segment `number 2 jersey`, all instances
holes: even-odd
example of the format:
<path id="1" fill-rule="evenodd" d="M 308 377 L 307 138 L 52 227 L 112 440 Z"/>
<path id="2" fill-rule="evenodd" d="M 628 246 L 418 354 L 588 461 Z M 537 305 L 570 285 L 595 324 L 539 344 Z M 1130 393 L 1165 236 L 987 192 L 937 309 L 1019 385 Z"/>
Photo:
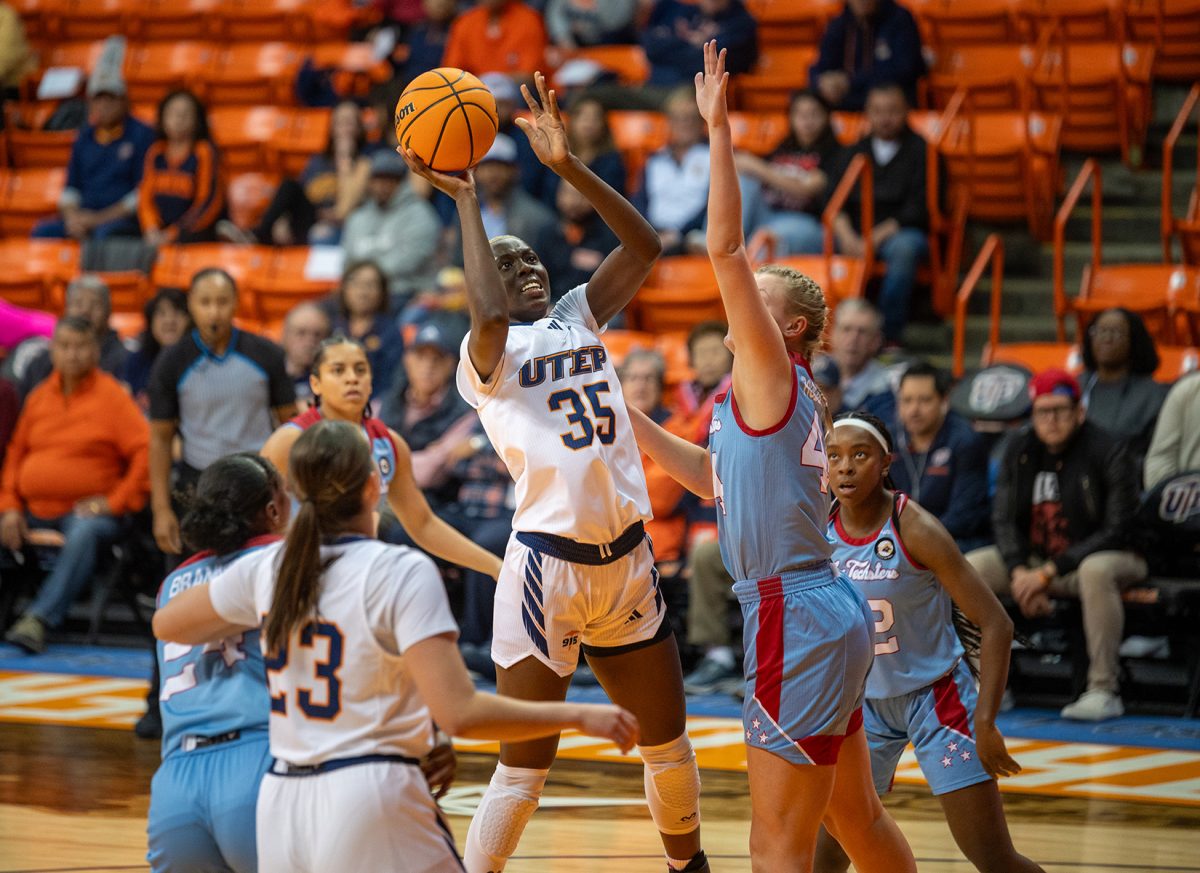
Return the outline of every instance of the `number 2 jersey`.
<path id="1" fill-rule="evenodd" d="M 292 633 L 284 650 L 265 659 L 270 696 L 270 746 L 273 757 L 300 766 L 376 754 L 421 757 L 432 748 L 433 728 L 430 714 L 405 663 L 404 653 L 412 645 L 441 634 L 457 632 L 441 579 L 432 561 L 418 551 L 362 537 L 345 537 L 320 549 L 323 563 L 330 562 L 322 575 L 315 618 Z M 256 626 L 270 610 L 282 543 L 258 551 L 235 563 L 209 585 L 212 608 L 228 622 Z"/>
<path id="2" fill-rule="evenodd" d="M 547 316 L 531 324 L 511 323 L 503 356 L 488 381 L 482 381 L 468 357 L 469 334 L 463 341 L 456 383 L 462 396 L 478 413 L 485 429 L 516 483 L 514 530 L 547 533 L 590 544 L 609 544 L 635 522 L 652 518 L 642 465 L 617 374 L 598 335 L 601 329 L 590 310 L 584 285 L 567 292 Z"/>
<path id="3" fill-rule="evenodd" d="M 834 507 L 828 523 L 829 533 L 835 544 L 834 562 L 842 574 L 852 581 L 867 600 L 874 615 L 875 661 L 868 678 L 865 696 L 870 699 L 893 698 L 929 686 L 950 672 L 963 655 L 963 649 L 952 624 L 952 598 L 932 572 L 911 559 L 900 536 L 898 521 L 909 498 L 897 491 L 891 516 L 875 535 L 859 538 L 851 537 L 842 527 L 838 507 Z"/>
<path id="4" fill-rule="evenodd" d="M 193 646 L 159 641 L 156 646 L 160 670 L 160 703 L 163 726 L 162 753 L 164 757 L 180 748 L 184 736 L 218 736 L 232 731 L 263 730 L 267 728 L 268 700 L 265 670 L 257 629 L 214 643 Z M 242 549 L 221 557 L 209 552 L 198 553 L 177 567 L 161 584 L 156 606 L 160 608 L 175 596 L 196 585 L 209 583 L 237 561 L 278 541 L 279 537 L 265 536 L 249 540 Z"/>
<path id="5" fill-rule="evenodd" d="M 793 356 L 791 400 L 785 415 L 776 426 L 757 432 L 742 421 L 732 387 L 717 399 L 710 428 L 710 449 L 717 509 L 719 543 L 724 564 L 736 581 L 765 579 L 830 558 L 833 548 L 826 534 L 829 505 L 828 473 L 824 447 L 824 400 L 803 357 Z"/>

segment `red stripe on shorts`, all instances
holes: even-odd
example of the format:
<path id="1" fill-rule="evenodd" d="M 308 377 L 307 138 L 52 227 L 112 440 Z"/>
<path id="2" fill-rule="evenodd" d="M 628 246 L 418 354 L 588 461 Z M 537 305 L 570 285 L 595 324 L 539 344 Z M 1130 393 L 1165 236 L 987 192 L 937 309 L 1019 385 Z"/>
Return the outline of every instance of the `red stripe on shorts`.
<path id="1" fill-rule="evenodd" d="M 851 715 L 844 734 L 838 735 L 818 735 L 799 740 L 797 744 L 815 765 L 835 765 L 845 738 L 851 736 L 862 728 L 863 721 L 861 706 Z"/>
<path id="2" fill-rule="evenodd" d="M 784 645 L 783 631 L 784 601 L 781 595 L 781 579 L 777 576 L 758 581 L 759 597 L 758 627 L 755 640 L 757 667 L 754 695 L 769 717 L 778 724 L 780 716 L 780 704 L 783 673 Z"/>
<path id="3" fill-rule="evenodd" d="M 961 700 L 955 679 L 953 670 L 935 682 L 933 686 L 935 710 L 941 724 L 967 737 L 972 736 L 967 712 Z"/>

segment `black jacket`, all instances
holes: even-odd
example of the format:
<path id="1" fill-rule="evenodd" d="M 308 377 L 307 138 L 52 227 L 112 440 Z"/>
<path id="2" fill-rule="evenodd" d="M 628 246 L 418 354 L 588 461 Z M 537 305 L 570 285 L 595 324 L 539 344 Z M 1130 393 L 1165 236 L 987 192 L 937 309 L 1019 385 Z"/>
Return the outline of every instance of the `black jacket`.
<path id="1" fill-rule="evenodd" d="M 885 166 L 876 163 L 870 135 L 865 137 L 852 147 L 842 151 L 840 161 L 831 174 L 826 196 L 830 196 L 854 156 L 861 154 L 866 156 L 871 166 L 873 176 L 874 210 L 873 220 L 876 226 L 887 219 L 895 219 L 902 227 L 918 229 L 927 233 L 930 227 L 927 185 L 927 144 L 921 136 L 907 126 L 901 135 L 899 151 Z M 860 235 L 860 187 L 855 184 L 847 200 L 844 210 Z M 939 183 L 945 176 L 944 172 L 939 174 Z"/>
<path id="2" fill-rule="evenodd" d="M 1070 546 L 1054 560 L 1059 576 L 1074 571 L 1085 557 L 1098 551 L 1127 549 L 1138 498 L 1137 472 L 1123 444 L 1101 428 L 1085 421 L 1058 458 L 1057 468 L 1063 511 L 1067 518 Z M 1034 482 L 1048 451 L 1028 425 L 1013 437 L 1001 459 L 992 516 L 995 539 L 1009 570 L 1028 563 L 1031 555 L 1030 534 Z"/>

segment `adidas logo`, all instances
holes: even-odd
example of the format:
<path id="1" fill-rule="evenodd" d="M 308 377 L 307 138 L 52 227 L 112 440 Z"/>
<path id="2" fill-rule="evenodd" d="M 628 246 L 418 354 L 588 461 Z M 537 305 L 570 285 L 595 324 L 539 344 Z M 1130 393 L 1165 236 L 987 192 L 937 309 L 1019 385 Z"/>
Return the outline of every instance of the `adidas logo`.
<path id="1" fill-rule="evenodd" d="M 638 610 L 634 609 L 625 621 L 625 625 L 643 618 L 643 616 Z"/>

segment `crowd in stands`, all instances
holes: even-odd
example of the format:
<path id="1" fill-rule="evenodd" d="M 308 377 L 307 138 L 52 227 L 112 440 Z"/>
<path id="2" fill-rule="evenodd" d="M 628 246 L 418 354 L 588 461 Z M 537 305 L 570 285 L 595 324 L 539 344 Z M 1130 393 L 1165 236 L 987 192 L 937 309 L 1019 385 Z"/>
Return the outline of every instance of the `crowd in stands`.
<path id="1" fill-rule="evenodd" d="M 178 560 L 180 499 L 206 466 L 226 453 L 259 449 L 277 427 L 320 401 L 311 378 L 321 341 L 338 334 L 360 342 L 370 364 L 370 414 L 408 442 L 414 479 L 436 516 L 497 556 L 505 550 L 514 508 L 511 477 L 453 383 L 463 337 L 462 254 L 452 202 L 409 174 L 388 123 L 367 126 L 366 100 L 342 100 L 331 107 L 328 144 L 296 176 L 282 179 L 252 225 L 235 225 L 227 207 L 224 169 L 203 102 L 187 89 L 166 95 L 151 126 L 131 114 L 118 39 L 107 46 L 84 90 L 86 114 L 72 150 L 57 215 L 39 222 L 33 236 L 99 244 L 125 238 L 152 252 L 165 245 L 219 240 L 257 246 L 327 245 L 341 250 L 341 279 L 332 294 L 295 305 L 278 324 L 239 328 L 240 281 L 220 263 L 209 264 L 184 288 L 158 287 L 145 303 L 142 331 L 124 343 L 113 326 L 109 287 L 94 273 L 71 281 L 58 322 L 0 308 L 7 356 L 1 381 L 0 576 L 37 530 L 57 532 L 62 551 L 37 595 L 8 628 L 7 641 L 38 652 L 87 583 L 103 550 L 135 525 L 149 530 L 168 561 Z M 874 226 L 861 227 L 857 187 L 834 224 L 836 251 L 858 257 L 869 244 L 886 268 L 876 299 L 846 299 L 837 307 L 827 352 L 811 364 L 833 412 L 863 410 L 882 417 L 898 436 L 891 479 L 941 520 L 987 582 L 1031 617 L 1046 613 L 1052 596 L 1080 599 L 1092 666 L 1087 693 L 1064 713 L 1093 720 L 1120 714 L 1116 659 L 1122 628 L 1121 591 L 1152 572 L 1130 535 L 1139 494 L 1184 471 L 1200 469 L 1200 376 L 1186 377 L 1171 389 L 1154 381 L 1155 345 L 1139 315 L 1116 308 L 1095 316 L 1082 339 L 1083 376 L 1044 372 L 1033 383 L 1032 417 L 997 442 L 950 408 L 949 376 L 921 360 L 888 367 L 879 355 L 900 348 L 929 248 L 925 141 L 906 122 L 924 66 L 914 17 L 894 0 L 850 0 L 824 33 L 807 88 L 791 96 L 783 142 L 767 155 L 738 154 L 746 237 L 770 237 L 779 255 L 818 254 L 824 245 L 820 214 L 851 160 L 861 154 L 874 170 Z M 474 171 L 486 233 L 518 235 L 544 256 L 556 298 L 586 281 L 618 241 L 579 192 L 545 171 L 512 119 L 524 103 L 519 90 L 556 50 L 640 41 L 652 70 L 645 87 L 595 81 L 566 104 L 572 149 L 598 176 L 630 196 L 658 232 L 666 254 L 703 253 L 709 153 L 691 84 L 707 39 L 729 49 L 728 70 L 747 72 L 757 57 L 756 23 L 741 0 L 545 0 L 379 2 L 383 23 L 397 41 L 390 95 L 427 68 L 456 65 L 483 76 L 497 100 L 501 132 Z M 643 456 L 655 517 L 650 527 L 664 580 L 687 602 L 673 617 L 698 659 L 686 686 L 701 693 L 741 684 L 730 611 L 731 583 L 716 546 L 714 507 L 692 497 Z M 690 379 L 674 380 L 660 348 L 635 345 L 619 366 L 626 401 L 683 438 L 705 445 L 714 402 L 728 387 L 732 363 L 722 323 L 704 322 L 686 338 Z M 666 117 L 667 142 L 639 167 L 627 164 L 609 129 L 610 110 L 653 109 Z M 485 653 L 491 630 L 491 579 L 468 569 L 455 577 L 463 646 Z M 832 110 L 865 111 L 868 132 L 854 147 L 839 146 L 831 125 Z M 3 50 L 15 13 L 0 2 L 0 88 L 10 87 L 28 65 L 4 63 Z M 412 541 L 385 510 L 380 535 L 398 542 Z"/>

